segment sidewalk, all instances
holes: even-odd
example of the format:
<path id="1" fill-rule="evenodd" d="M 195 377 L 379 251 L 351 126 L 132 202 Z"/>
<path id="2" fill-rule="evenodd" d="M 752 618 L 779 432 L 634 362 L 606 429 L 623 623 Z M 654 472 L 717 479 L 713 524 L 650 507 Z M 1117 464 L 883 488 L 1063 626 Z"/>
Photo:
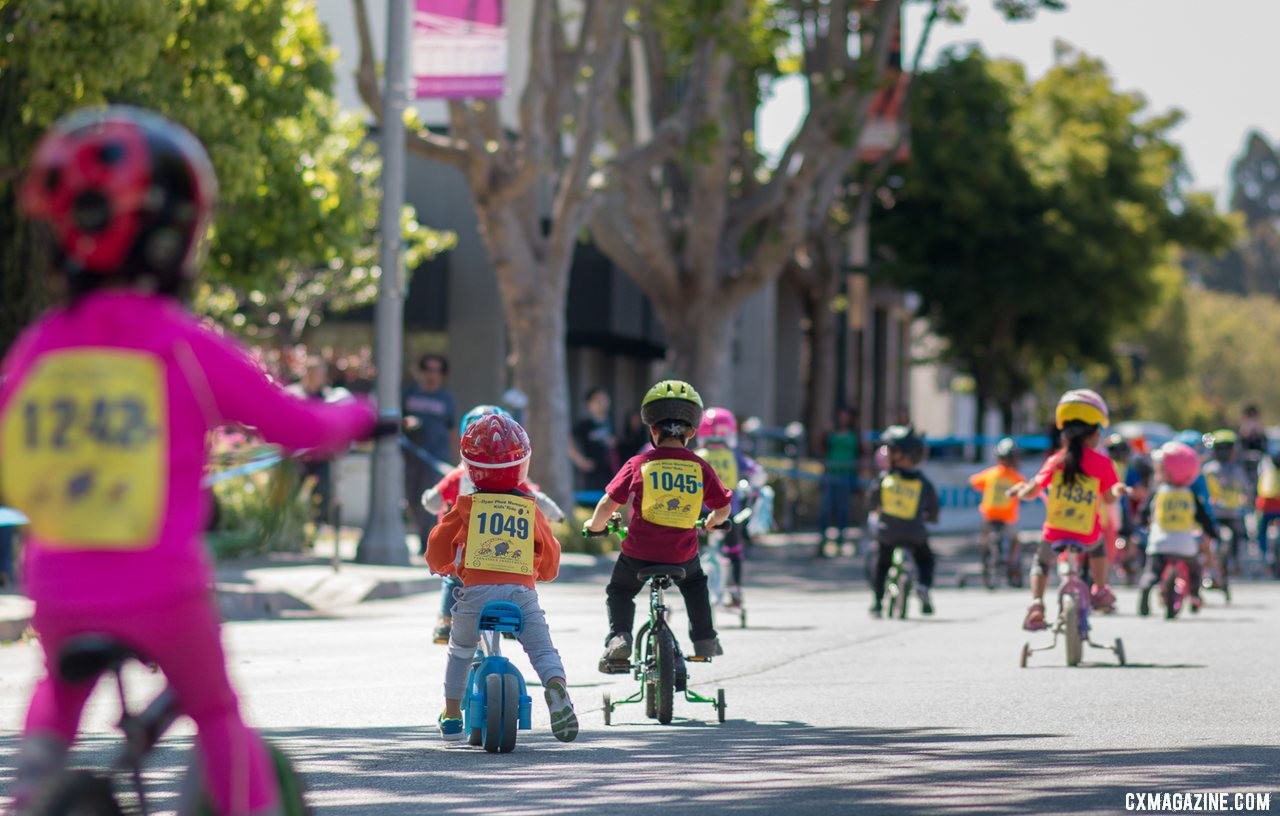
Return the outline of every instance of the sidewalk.
<path id="1" fill-rule="evenodd" d="M 249 620 L 333 613 L 364 602 L 397 598 L 438 591 L 441 578 L 432 574 L 417 554 L 417 537 L 407 537 L 411 565 L 405 567 L 353 564 L 357 538 L 345 531 L 338 548 L 339 562 L 333 562 L 334 541 L 330 536 L 318 541 L 312 554 L 277 554 L 225 562 L 216 567 L 215 591 L 221 615 L 226 620 Z M 849 535 L 844 557 L 818 560 L 811 558 L 818 541 L 817 533 L 774 533 L 757 540 L 760 560 L 772 562 L 772 570 L 788 573 L 788 580 L 834 579 L 845 582 L 860 576 L 862 560 L 848 551 L 858 537 Z M 20 594 L 0 592 L 0 643 L 19 639 L 29 626 L 32 604 Z M 613 564 L 613 557 L 568 553 L 562 555 L 560 579 L 573 580 L 607 575 Z M 943 559 L 966 555 L 973 549 L 974 536 L 944 535 L 933 538 L 934 551 Z"/>

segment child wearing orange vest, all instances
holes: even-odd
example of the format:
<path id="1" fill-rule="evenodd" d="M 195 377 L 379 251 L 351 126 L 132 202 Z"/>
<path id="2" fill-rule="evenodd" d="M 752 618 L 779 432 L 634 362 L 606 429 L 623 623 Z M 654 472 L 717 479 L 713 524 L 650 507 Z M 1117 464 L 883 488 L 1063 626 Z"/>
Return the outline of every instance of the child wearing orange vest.
<path id="1" fill-rule="evenodd" d="M 981 538 L 982 562 L 985 570 L 989 548 L 994 545 L 999 549 L 1006 534 L 1009 538 L 1009 548 L 1006 562 L 1009 566 L 1010 583 L 1017 587 L 1021 585 L 1018 536 L 1016 527 L 1019 513 L 1019 501 L 1008 494 L 1009 489 L 1027 480 L 1017 469 L 1018 455 L 1016 444 L 1012 438 L 1006 437 L 998 442 L 995 449 L 997 464 L 971 476 L 969 480 L 971 487 L 982 494 L 979 510 L 983 519 Z"/>

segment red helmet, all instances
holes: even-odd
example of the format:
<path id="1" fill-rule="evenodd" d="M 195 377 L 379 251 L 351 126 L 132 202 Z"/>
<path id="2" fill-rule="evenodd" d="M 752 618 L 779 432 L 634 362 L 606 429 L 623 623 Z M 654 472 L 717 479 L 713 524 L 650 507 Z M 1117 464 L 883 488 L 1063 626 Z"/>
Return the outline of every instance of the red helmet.
<path id="1" fill-rule="evenodd" d="M 531 448 L 527 434 L 522 426 L 509 416 L 492 414 L 478 418 L 467 428 L 460 445 L 461 458 L 466 467 L 468 476 L 478 489 L 489 491 L 509 491 L 517 489 L 527 478 Z"/>
<path id="2" fill-rule="evenodd" d="M 159 291 L 175 295 L 193 276 L 197 249 L 206 233 L 216 194 L 217 180 L 205 148 L 190 132 L 160 115 L 132 107 L 116 106 L 74 112 L 58 120 L 38 143 L 20 193 L 20 208 L 29 219 L 47 222 L 54 236 L 59 264 L 69 276 L 151 278 Z"/>
<path id="3" fill-rule="evenodd" d="M 717 441 L 722 442 L 732 447 L 736 447 L 738 425 L 734 416 L 728 409 L 712 407 L 705 410 L 698 428 L 697 434 L 702 442 Z"/>
<path id="4" fill-rule="evenodd" d="M 1189 485 L 1195 480 L 1200 471 L 1200 461 L 1198 456 L 1192 448 L 1185 444 L 1178 442 L 1167 442 L 1158 449 L 1153 456 L 1155 462 L 1161 466 L 1166 481 L 1173 485 L 1181 487 Z"/>

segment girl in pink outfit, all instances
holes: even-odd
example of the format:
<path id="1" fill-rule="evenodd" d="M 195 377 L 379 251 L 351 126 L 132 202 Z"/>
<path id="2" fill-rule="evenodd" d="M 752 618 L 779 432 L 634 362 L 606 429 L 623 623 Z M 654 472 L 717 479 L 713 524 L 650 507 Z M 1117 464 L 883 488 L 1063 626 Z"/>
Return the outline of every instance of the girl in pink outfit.
<path id="1" fill-rule="evenodd" d="M 38 146 L 19 201 L 26 215 L 49 226 L 68 304 L 47 314 L 21 336 L 0 367 L 0 491 L 32 520 L 24 551 L 24 577 L 46 661 L 46 675 L 35 688 L 24 727 L 14 799 L 19 807 L 38 782 L 61 767 L 93 685 L 63 681 L 54 666 L 66 640 L 88 631 L 109 635 L 159 665 L 196 727 L 208 791 L 220 814 L 275 814 L 280 806 L 276 780 L 265 747 L 243 721 L 226 670 L 211 585 L 213 574 L 201 535 L 210 506 L 201 484 L 210 429 L 232 422 L 256 427 L 263 437 L 286 448 L 336 452 L 372 433 L 376 415 L 369 404 L 353 401 L 329 404 L 295 398 L 273 383 L 237 344 L 202 324 L 181 306 L 213 205 L 216 182 L 207 154 L 195 138 L 172 122 L 141 110 L 114 107 L 70 115 L 54 125 Z"/>

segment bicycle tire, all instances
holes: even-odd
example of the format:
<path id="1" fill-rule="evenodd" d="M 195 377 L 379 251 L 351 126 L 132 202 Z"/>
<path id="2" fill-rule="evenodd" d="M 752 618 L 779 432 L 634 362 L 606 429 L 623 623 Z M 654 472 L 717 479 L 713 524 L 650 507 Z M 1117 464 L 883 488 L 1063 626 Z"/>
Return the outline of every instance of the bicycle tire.
<path id="1" fill-rule="evenodd" d="M 46 783 L 27 812 L 33 816 L 122 816 L 123 812 L 113 794 L 110 781 L 101 775 L 85 770 L 67 770 L 59 773 Z"/>
<path id="2" fill-rule="evenodd" d="M 645 710 L 645 716 L 650 719 L 656 719 L 658 715 L 658 692 L 655 678 L 657 673 L 656 662 L 657 648 L 653 630 L 646 632 L 642 627 L 643 637 L 640 641 L 644 646 L 638 664 L 642 670 Z"/>
<path id="3" fill-rule="evenodd" d="M 1083 638 L 1080 629 L 1079 609 L 1076 596 L 1070 594 L 1062 596 L 1061 607 L 1062 622 L 1064 630 L 1066 653 L 1066 665 L 1075 666 L 1079 664 L 1082 658 Z"/>
<path id="4" fill-rule="evenodd" d="M 988 539 L 983 546 L 981 571 L 982 569 L 982 581 L 985 588 L 990 591 L 995 590 L 997 585 L 996 572 L 998 567 L 1000 547 L 998 538 L 994 543 Z"/>
<path id="5" fill-rule="evenodd" d="M 658 631 L 656 640 L 657 644 L 657 704 L 656 709 L 658 722 L 665 725 L 671 722 L 673 714 L 675 663 L 675 647 L 674 638 L 669 629 L 663 628 Z"/>
<path id="6" fill-rule="evenodd" d="M 1175 618 L 1178 613 L 1178 602 L 1176 588 L 1176 571 L 1171 568 L 1166 570 L 1166 575 L 1161 582 L 1162 586 L 1162 597 L 1164 604 L 1164 616 L 1166 620 Z"/>
<path id="7" fill-rule="evenodd" d="M 909 601 L 914 585 L 914 581 L 909 571 L 903 570 L 900 575 L 898 581 L 899 588 L 898 593 L 899 598 L 898 613 L 899 619 L 906 619 L 908 615 Z"/>

